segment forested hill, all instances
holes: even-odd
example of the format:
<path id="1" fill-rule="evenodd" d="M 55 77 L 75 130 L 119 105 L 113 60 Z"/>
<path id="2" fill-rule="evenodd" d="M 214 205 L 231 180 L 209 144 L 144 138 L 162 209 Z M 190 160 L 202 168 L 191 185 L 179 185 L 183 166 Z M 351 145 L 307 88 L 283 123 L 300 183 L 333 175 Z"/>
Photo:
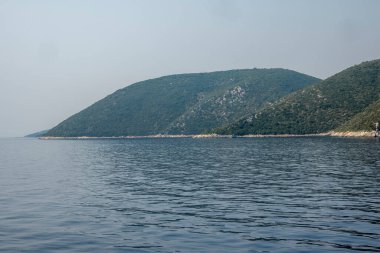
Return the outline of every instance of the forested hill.
<path id="1" fill-rule="evenodd" d="M 375 127 L 375 123 L 380 121 L 380 99 L 378 99 L 378 100 L 367 107 L 361 112 L 357 114 L 347 122 L 346 122 L 336 129 L 334 130 L 339 132 L 354 131 L 373 131 Z"/>
<path id="2" fill-rule="evenodd" d="M 248 69 L 246 70 L 233 70 L 207 73 L 172 75 L 136 83 L 119 90 L 67 119 L 46 133 L 45 136 L 61 136 L 65 137 L 78 136 L 119 136 L 165 134 L 196 134 L 227 125 L 250 113 L 255 112 L 288 94 L 320 81 L 319 79 L 293 71 L 284 69 Z"/>
<path id="3" fill-rule="evenodd" d="M 369 129 L 369 125 L 380 115 L 373 110 L 378 110 L 378 101 L 380 97 L 380 60 L 374 60 L 351 67 L 315 85 L 307 87 L 283 98 L 274 104 L 250 115 L 227 127 L 215 131 L 222 134 L 235 134 L 239 135 L 252 134 L 298 134 L 321 133 L 336 129 L 347 130 Z"/>

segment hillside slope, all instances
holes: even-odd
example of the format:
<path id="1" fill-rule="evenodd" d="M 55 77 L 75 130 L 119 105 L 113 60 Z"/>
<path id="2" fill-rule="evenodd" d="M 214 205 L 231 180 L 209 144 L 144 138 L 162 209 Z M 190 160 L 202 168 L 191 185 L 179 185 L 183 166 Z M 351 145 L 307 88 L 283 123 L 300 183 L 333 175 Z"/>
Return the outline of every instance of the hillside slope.
<path id="1" fill-rule="evenodd" d="M 23 137 L 28 137 L 35 138 L 40 137 L 47 133 L 49 130 L 43 130 L 38 132 L 37 132 L 30 134 L 29 134 Z"/>
<path id="2" fill-rule="evenodd" d="M 45 136 L 110 136 L 147 135 L 163 133 L 178 134 L 192 134 L 201 133 L 207 130 L 225 125 L 234 121 L 250 112 L 257 110 L 270 103 L 294 91 L 319 81 L 319 79 L 285 69 L 252 69 L 248 70 L 234 70 L 208 73 L 173 75 L 149 80 L 133 84 L 117 91 L 64 121 L 49 131 Z"/>
<path id="3" fill-rule="evenodd" d="M 366 108 L 361 112 L 352 117 L 348 122 L 346 122 L 335 130 L 335 131 L 340 132 L 361 131 L 373 131 L 375 128 L 375 124 L 376 122 L 380 122 L 380 99 L 379 99 Z"/>
<path id="4" fill-rule="evenodd" d="M 376 60 L 363 63 L 349 68 L 315 85 L 303 89 L 289 95 L 281 99 L 273 105 L 265 108 L 260 111 L 242 119 L 226 128 L 218 129 L 215 131 L 222 134 L 235 134 L 239 135 L 250 134 L 305 134 L 326 132 L 334 129 L 340 126 L 349 120 L 355 115 L 363 111 L 371 104 L 378 100 L 380 95 L 380 60 Z"/>

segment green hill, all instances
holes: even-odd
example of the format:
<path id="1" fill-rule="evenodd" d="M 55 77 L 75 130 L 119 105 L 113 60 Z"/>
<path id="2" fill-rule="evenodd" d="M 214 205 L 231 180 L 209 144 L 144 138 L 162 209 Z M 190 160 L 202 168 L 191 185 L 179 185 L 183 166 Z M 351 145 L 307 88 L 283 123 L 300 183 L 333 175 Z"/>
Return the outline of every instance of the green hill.
<path id="1" fill-rule="evenodd" d="M 235 121 L 248 113 L 253 112 L 267 105 L 292 92 L 319 81 L 319 79 L 289 70 L 281 69 L 250 69 L 248 70 L 235 70 L 205 73 L 175 75 L 167 76 L 136 83 L 119 90 L 67 119 L 46 133 L 45 136 L 114 136 L 147 135 L 163 133 L 178 134 L 195 134 L 204 132 L 210 129 L 223 126 Z"/>
<path id="2" fill-rule="evenodd" d="M 364 111 L 357 114 L 347 122 L 341 126 L 334 130 L 338 132 L 357 131 L 373 131 L 375 128 L 375 124 L 376 122 L 380 122 L 380 99 L 364 109 Z"/>
<path id="3" fill-rule="evenodd" d="M 368 107 L 373 103 L 379 99 L 380 93 L 380 60 L 376 60 L 363 63 L 349 68 L 315 85 L 304 88 L 281 99 L 275 103 L 255 113 L 250 115 L 227 127 L 215 130 L 222 134 L 235 134 L 239 135 L 250 134 L 305 134 L 326 132 L 337 128 L 349 120 L 357 114 L 362 112 L 370 118 L 366 118 L 362 115 L 358 115 L 358 119 L 353 118 L 349 123 L 353 128 L 357 129 L 367 126 L 366 120 L 371 120 L 372 125 L 374 114 L 373 107 Z M 368 108 L 368 112 L 364 111 Z M 359 122 L 359 118 L 363 120 Z"/>

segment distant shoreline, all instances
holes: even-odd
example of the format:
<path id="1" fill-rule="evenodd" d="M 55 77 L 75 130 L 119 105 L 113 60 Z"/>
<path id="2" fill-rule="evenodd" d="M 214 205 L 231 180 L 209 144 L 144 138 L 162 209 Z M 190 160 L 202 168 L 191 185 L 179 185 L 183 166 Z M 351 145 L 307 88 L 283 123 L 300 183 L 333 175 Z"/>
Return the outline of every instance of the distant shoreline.
<path id="1" fill-rule="evenodd" d="M 315 134 L 272 134 L 264 135 L 260 134 L 250 135 L 243 135 L 239 136 L 231 135 L 206 134 L 188 135 L 182 135 L 184 134 L 176 135 L 170 135 L 160 134 L 156 135 L 136 136 L 123 136 L 101 137 L 80 136 L 78 137 L 55 137 L 53 136 L 39 137 L 39 139 L 44 140 L 79 140 L 116 139 L 138 139 L 161 138 L 192 138 L 196 139 L 209 138 L 285 138 L 308 137 L 374 137 L 374 131 L 367 131 L 345 132 L 337 132 L 331 131 L 331 132 Z"/>

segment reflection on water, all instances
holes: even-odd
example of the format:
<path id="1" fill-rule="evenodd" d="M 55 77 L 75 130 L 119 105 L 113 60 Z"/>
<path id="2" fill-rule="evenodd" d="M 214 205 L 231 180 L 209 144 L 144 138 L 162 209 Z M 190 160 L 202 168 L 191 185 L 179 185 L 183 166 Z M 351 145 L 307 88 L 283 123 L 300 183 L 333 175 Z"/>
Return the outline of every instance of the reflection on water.
<path id="1" fill-rule="evenodd" d="M 0 252 L 6 252 L 175 252 L 331 252 L 380 251 L 380 143 L 374 139 L 306 138 L 267 138 L 263 139 L 152 139 L 128 140 L 41 141 L 33 139 L 0 139 Z"/>

